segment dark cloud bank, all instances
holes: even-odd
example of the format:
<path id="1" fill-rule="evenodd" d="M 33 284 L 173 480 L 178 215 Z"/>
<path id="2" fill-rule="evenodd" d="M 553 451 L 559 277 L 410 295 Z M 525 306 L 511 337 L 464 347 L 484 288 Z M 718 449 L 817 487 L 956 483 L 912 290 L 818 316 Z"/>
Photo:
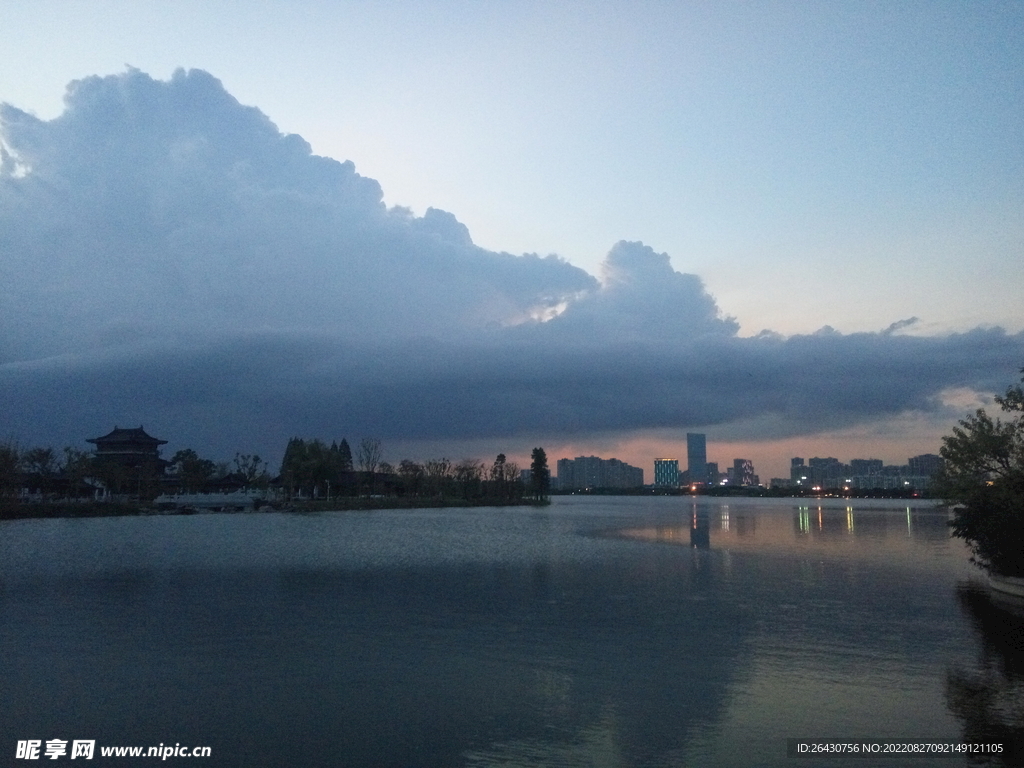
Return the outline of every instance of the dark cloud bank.
<path id="1" fill-rule="evenodd" d="M 775 436 L 815 432 L 915 410 L 936 410 L 939 392 L 953 386 L 1000 391 L 1024 361 L 1024 335 L 989 329 L 929 338 L 899 335 L 903 321 L 874 334 L 738 337 L 736 322 L 723 316 L 697 276 L 674 272 L 667 257 L 639 243 L 618 242 L 604 261 L 601 281 L 558 258 L 490 252 L 474 245 L 465 226 L 447 212 L 429 208 L 423 217 L 383 205 L 379 184 L 356 173 L 353 164 L 316 156 L 299 136 L 283 136 L 259 110 L 241 105 L 209 74 L 192 69 L 160 83 L 137 71 L 72 83 L 62 116 L 45 122 L 6 104 L 0 108 L 0 396 L 4 434 L 29 442 L 67 442 L 120 425 L 144 422 L 153 432 L 212 451 L 254 449 L 274 453 L 291 434 L 413 440 L 566 437 L 648 428 L 696 428 L 771 417 Z"/>

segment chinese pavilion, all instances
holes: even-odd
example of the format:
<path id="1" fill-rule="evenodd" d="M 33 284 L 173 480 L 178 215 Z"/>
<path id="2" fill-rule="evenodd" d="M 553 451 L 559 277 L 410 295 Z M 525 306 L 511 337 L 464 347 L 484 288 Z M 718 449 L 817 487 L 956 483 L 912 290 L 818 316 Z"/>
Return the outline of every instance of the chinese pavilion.
<path id="1" fill-rule="evenodd" d="M 85 441 L 96 445 L 95 454 L 97 460 L 106 461 L 118 464 L 126 468 L 135 469 L 146 467 L 162 471 L 166 464 L 159 456 L 159 446 L 166 444 L 167 440 L 160 440 L 146 433 L 142 425 L 134 429 L 122 429 L 115 426 L 111 433 Z"/>

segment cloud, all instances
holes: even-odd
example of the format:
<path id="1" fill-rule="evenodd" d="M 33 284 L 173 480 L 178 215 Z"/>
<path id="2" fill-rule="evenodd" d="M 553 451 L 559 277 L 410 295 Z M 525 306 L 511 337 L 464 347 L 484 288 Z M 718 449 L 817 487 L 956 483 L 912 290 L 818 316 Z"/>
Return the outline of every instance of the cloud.
<path id="1" fill-rule="evenodd" d="M 63 115 L 45 122 L 6 104 L 0 110 L 6 161 L 0 180 L 0 254 L 3 258 L 0 316 L 5 331 L 0 360 L 7 361 L 150 340 L 282 329 L 329 331 L 353 339 L 451 335 L 518 322 L 597 286 L 592 276 L 560 259 L 495 253 L 473 246 L 467 229 L 448 213 L 430 208 L 420 219 L 403 209 L 386 210 L 378 182 L 358 175 L 352 163 L 315 156 L 301 137 L 283 134 L 258 110 L 240 105 L 211 75 L 197 70 L 177 72 L 165 83 L 132 69 L 121 76 L 87 78 L 70 84 Z"/>
<path id="2" fill-rule="evenodd" d="M 282 135 L 259 110 L 241 105 L 207 72 L 179 71 L 165 83 L 131 69 L 120 76 L 86 78 L 69 86 L 64 114 L 45 122 L 5 104 L 0 111 L 0 396 L 7 420 L 0 432 L 31 442 L 74 442 L 117 424 L 146 424 L 154 433 L 224 456 L 238 449 L 274 454 L 290 435 L 377 436 L 392 440 L 575 439 L 588 435 L 752 423 L 762 438 L 814 433 L 910 412 L 938 412 L 946 389 L 1002 390 L 1024 360 L 1024 335 L 991 328 L 935 338 L 899 333 L 913 318 L 876 333 L 844 335 L 827 326 L 814 334 L 786 338 L 769 331 L 744 339 L 695 275 L 675 271 L 668 256 L 641 243 L 619 242 L 608 252 L 598 280 L 555 256 L 499 254 L 474 246 L 469 230 L 450 213 L 431 208 L 422 216 L 384 206 L 379 184 L 356 173 L 353 164 L 315 156 L 301 137 Z"/>
<path id="3" fill-rule="evenodd" d="M 885 335 L 891 335 L 896 333 L 903 329 L 911 327 L 919 323 L 919 318 L 915 316 L 894 322 L 887 327 L 883 332 Z"/>
<path id="4" fill-rule="evenodd" d="M 61 358 L 0 366 L 0 400 L 17 405 L 9 414 L 13 422 L 51 434 L 77 435 L 110 428 L 108 422 L 150 424 L 160 436 L 187 440 L 227 455 L 239 447 L 253 446 L 265 454 L 280 449 L 291 434 L 329 437 L 375 435 L 387 440 L 454 441 L 493 438 L 527 442 L 539 436 L 562 439 L 654 428 L 707 428 L 739 422 L 752 423 L 749 439 L 767 439 L 832 430 L 909 412 L 943 413 L 942 392 L 957 387 L 1001 390 L 1011 378 L 1006 361 L 1024 357 L 1024 335 L 990 329 L 938 338 L 860 334 L 836 337 L 813 335 L 777 339 L 729 337 L 708 345 L 705 339 L 670 347 L 613 345 L 601 350 L 573 345 L 538 347 L 528 342 L 410 340 L 363 346 L 313 334 L 263 334 L 189 347 Z"/>
<path id="5" fill-rule="evenodd" d="M 725 338 L 735 335 L 739 327 L 733 318 L 723 317 L 713 298 L 705 291 L 702 281 L 695 275 L 678 273 L 672 267 L 667 253 L 657 253 L 644 243 L 620 241 L 611 250 L 602 263 L 602 283 L 600 289 L 589 292 L 570 303 L 565 310 L 550 322 L 539 327 L 525 327 L 522 331 L 542 334 L 545 339 L 600 345 L 640 341 L 672 344 L 703 336 Z"/>

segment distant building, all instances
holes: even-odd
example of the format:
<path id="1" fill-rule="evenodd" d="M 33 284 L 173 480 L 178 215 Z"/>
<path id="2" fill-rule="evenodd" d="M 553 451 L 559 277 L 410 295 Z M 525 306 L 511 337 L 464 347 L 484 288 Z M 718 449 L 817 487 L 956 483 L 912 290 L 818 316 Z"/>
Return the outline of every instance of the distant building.
<path id="1" fill-rule="evenodd" d="M 557 477 L 557 488 L 560 490 L 572 490 L 576 488 L 575 483 L 575 462 L 571 459 L 567 458 L 563 458 L 556 461 Z"/>
<path id="2" fill-rule="evenodd" d="M 935 474 L 941 467 L 941 458 L 932 453 L 910 458 L 907 465 L 885 465 L 882 459 L 851 459 L 847 465 L 834 458 L 811 458 L 805 467 L 803 458 L 792 458 L 791 463 L 791 483 L 796 486 L 813 490 L 832 491 L 871 490 L 924 490 L 929 487 Z"/>
<path id="3" fill-rule="evenodd" d="M 932 478 L 939 473 L 942 468 L 942 460 L 940 456 L 932 454 L 925 454 L 913 457 L 908 460 L 908 464 L 911 475 L 927 477 Z"/>
<path id="4" fill-rule="evenodd" d="M 883 470 L 884 462 L 880 459 L 851 459 L 849 466 L 849 471 L 844 474 L 849 474 L 855 476 L 867 476 L 876 474 L 880 474 Z"/>
<path id="5" fill-rule="evenodd" d="M 595 456 L 580 456 L 572 460 L 560 459 L 556 464 L 558 472 L 558 486 L 560 490 L 566 490 L 602 488 L 638 488 L 644 486 L 643 470 L 614 458 L 605 460 Z"/>
<path id="6" fill-rule="evenodd" d="M 603 487 L 616 488 L 640 488 L 644 486 L 643 470 L 613 458 L 606 460 L 604 478 L 606 485 Z"/>
<path id="7" fill-rule="evenodd" d="M 596 456 L 580 457 L 573 459 L 573 488 L 590 488 L 605 487 L 605 480 L 602 465 L 602 459 Z"/>
<path id="8" fill-rule="evenodd" d="M 689 482 L 707 482 L 708 473 L 707 464 L 706 435 L 701 433 L 687 433 L 687 476 Z"/>
<path id="9" fill-rule="evenodd" d="M 677 459 L 663 458 L 655 458 L 654 463 L 654 485 L 660 487 L 679 487 L 679 471 Z"/>
<path id="10" fill-rule="evenodd" d="M 706 467 L 706 475 L 708 484 L 713 485 L 718 485 L 722 479 L 720 475 L 718 463 L 716 462 L 707 462 Z"/>
<path id="11" fill-rule="evenodd" d="M 95 446 L 95 456 L 97 460 L 115 463 L 127 468 L 138 468 L 143 466 L 160 465 L 161 471 L 167 463 L 161 460 L 159 447 L 168 441 L 149 436 L 141 425 L 135 429 L 122 429 L 115 426 L 111 432 L 103 436 L 85 440 Z"/>
<path id="12" fill-rule="evenodd" d="M 731 484 L 743 486 L 752 486 L 757 484 L 757 478 L 754 472 L 752 461 L 745 459 L 734 459 L 732 470 Z"/>
<path id="13" fill-rule="evenodd" d="M 557 490 L 572 490 L 575 486 L 573 485 L 574 479 L 573 473 L 574 464 L 572 460 L 567 458 L 561 458 L 556 463 L 557 477 L 552 479 L 552 489 Z"/>
<path id="14" fill-rule="evenodd" d="M 85 440 L 95 446 L 95 462 L 96 474 L 108 492 L 114 494 L 132 494 L 141 497 L 154 497 L 158 492 L 159 478 L 163 475 L 169 463 L 160 457 L 160 446 L 168 442 L 147 434 L 141 425 L 133 429 L 122 429 L 115 426 L 111 432 L 103 436 Z"/>

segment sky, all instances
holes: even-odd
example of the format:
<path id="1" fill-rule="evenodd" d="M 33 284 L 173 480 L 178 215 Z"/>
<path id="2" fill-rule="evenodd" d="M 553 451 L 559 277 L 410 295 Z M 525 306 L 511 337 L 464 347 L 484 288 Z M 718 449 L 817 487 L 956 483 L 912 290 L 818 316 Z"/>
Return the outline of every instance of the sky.
<path id="1" fill-rule="evenodd" d="M 507 454 L 525 462 L 533 445 L 545 445 L 551 459 L 597 452 L 652 470 L 654 456 L 684 457 L 686 431 L 706 433 L 711 461 L 751 458 L 763 479 L 788 474 L 789 456 L 877 457 L 893 463 L 934 451 L 956 421 L 1017 380 L 1024 350 L 1024 2 L 411 3 L 5 2 L 0 10 L 0 361 L 1 439 L 59 446 L 139 423 L 170 444 L 226 459 L 239 449 L 278 461 L 287 437 L 381 437 L 388 459 Z"/>

